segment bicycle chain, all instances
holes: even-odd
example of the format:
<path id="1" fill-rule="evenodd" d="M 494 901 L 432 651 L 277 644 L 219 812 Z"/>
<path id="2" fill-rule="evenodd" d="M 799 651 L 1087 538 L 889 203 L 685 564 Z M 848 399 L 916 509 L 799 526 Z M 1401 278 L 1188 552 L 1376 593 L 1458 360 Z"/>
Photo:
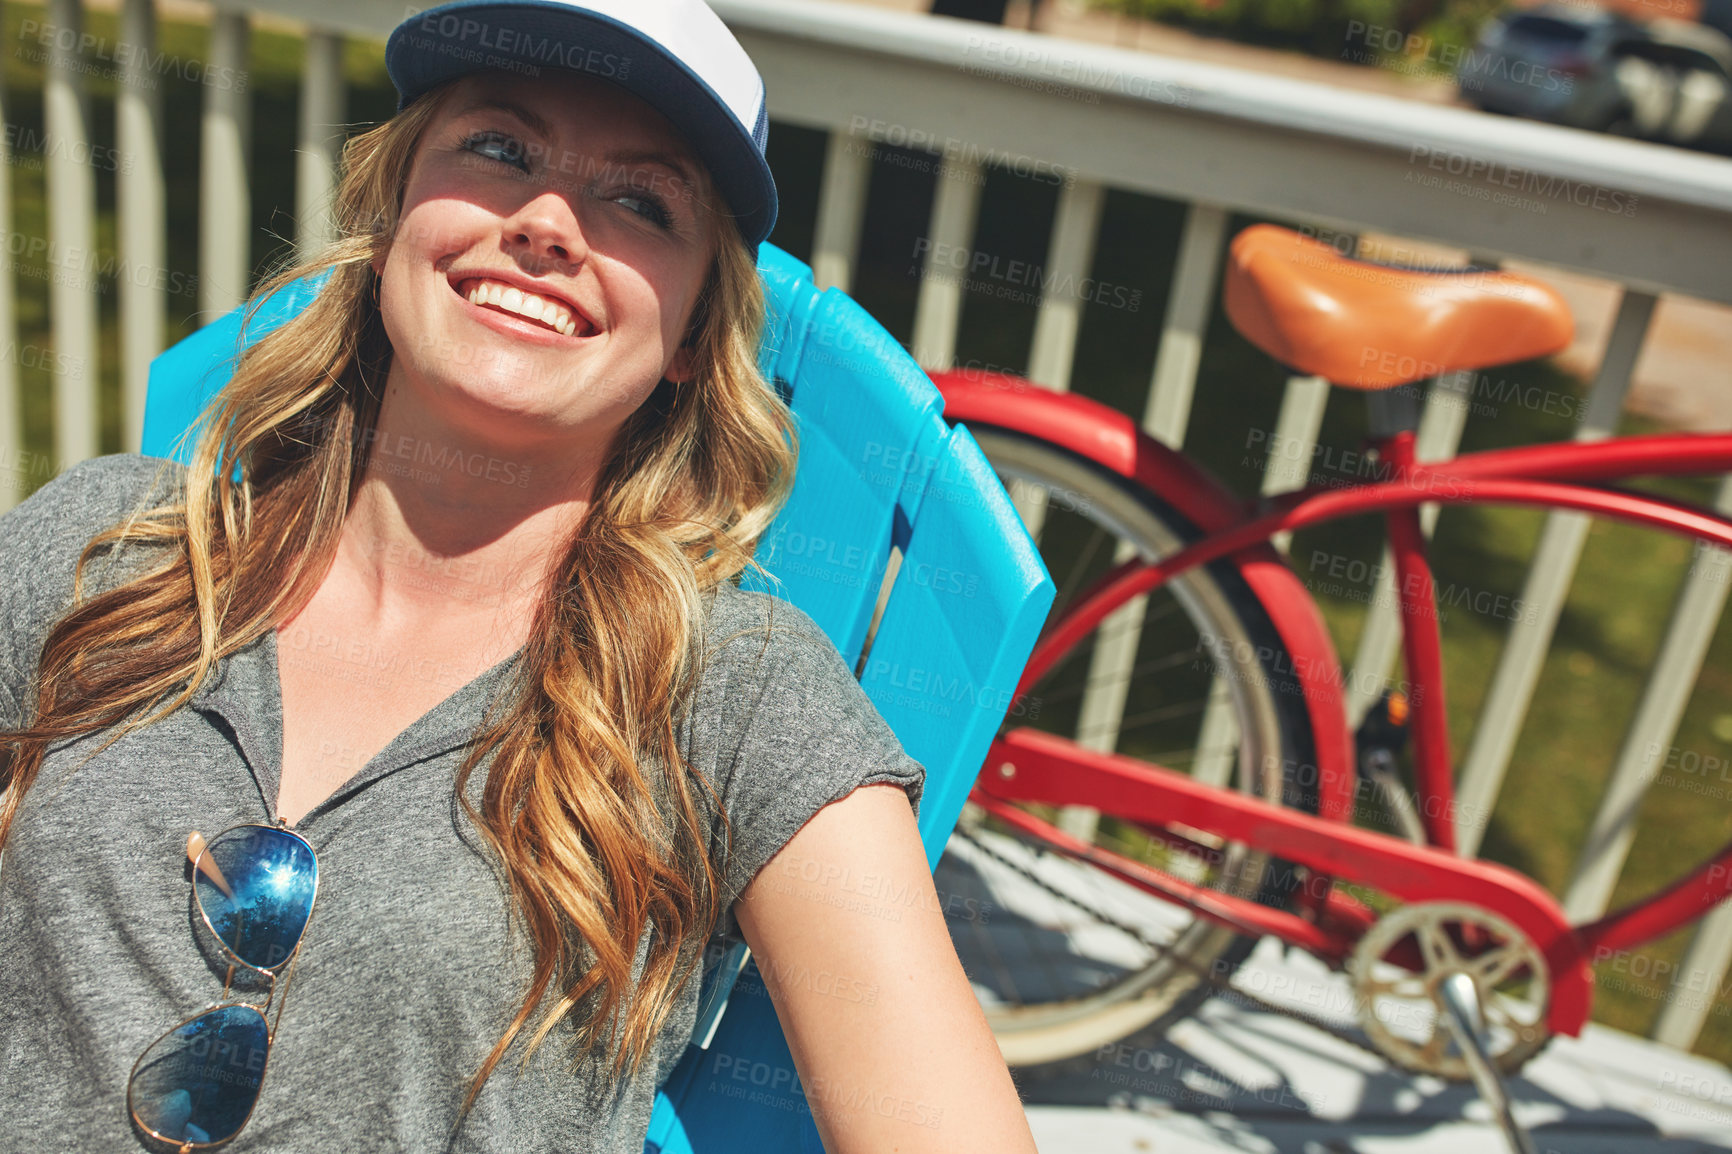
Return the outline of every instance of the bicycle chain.
<path id="1" fill-rule="evenodd" d="M 996 861 L 1022 876 L 1050 894 L 1103 924 L 1115 928 L 1141 943 L 1159 956 L 1189 971 L 1212 987 L 1256 1008 L 1301 1022 L 1388 1064 L 1390 1058 L 1373 1045 L 1337 1026 L 1290 1007 L 1280 1005 L 1231 984 L 1229 976 L 1216 975 L 1210 967 L 1205 967 L 1172 951 L 1169 947 L 1149 940 L 1140 930 L 1089 906 L 1057 888 L 1020 864 L 1010 860 L 966 830 L 959 824 L 953 832 Z"/>

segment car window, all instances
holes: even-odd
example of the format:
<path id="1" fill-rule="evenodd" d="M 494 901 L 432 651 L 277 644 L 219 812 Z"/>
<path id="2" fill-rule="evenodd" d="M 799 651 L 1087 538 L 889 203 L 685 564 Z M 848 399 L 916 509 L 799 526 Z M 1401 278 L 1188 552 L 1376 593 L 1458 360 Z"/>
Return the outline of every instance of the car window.
<path id="1" fill-rule="evenodd" d="M 1507 33 L 1527 40 L 1559 45 L 1579 44 L 1587 39 L 1588 29 L 1584 26 L 1545 16 L 1523 15 L 1512 19 L 1507 26 Z"/>
<path id="2" fill-rule="evenodd" d="M 1654 64 L 1681 72 L 1698 71 L 1722 78 L 1729 76 L 1722 63 L 1702 52 L 1680 45 L 1661 44 L 1642 40 L 1626 40 L 1615 45 L 1611 54 L 1614 59 L 1633 57 L 1646 60 Z"/>

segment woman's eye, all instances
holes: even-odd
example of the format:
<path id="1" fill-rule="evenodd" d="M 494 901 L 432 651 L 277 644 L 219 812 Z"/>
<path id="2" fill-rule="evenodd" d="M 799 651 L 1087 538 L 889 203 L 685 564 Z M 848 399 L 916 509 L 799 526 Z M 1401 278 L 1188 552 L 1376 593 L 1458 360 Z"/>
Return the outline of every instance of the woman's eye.
<path id="1" fill-rule="evenodd" d="M 661 228 L 668 228 L 671 223 L 671 217 L 664 205 L 656 197 L 631 194 L 627 194 L 612 198 Z"/>
<path id="2" fill-rule="evenodd" d="M 501 161 L 528 172 L 528 165 L 523 144 L 515 138 L 495 131 L 484 131 L 471 134 L 462 141 L 460 148 L 474 152 L 482 156 Z"/>

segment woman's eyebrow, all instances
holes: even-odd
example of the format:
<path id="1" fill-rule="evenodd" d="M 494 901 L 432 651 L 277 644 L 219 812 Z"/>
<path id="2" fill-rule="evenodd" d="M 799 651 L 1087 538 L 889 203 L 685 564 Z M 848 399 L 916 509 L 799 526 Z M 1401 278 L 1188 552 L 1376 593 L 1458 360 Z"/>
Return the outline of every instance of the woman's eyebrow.
<path id="1" fill-rule="evenodd" d="M 638 150 L 636 151 L 617 151 L 609 154 L 608 159 L 610 163 L 622 165 L 651 163 L 663 166 L 671 170 L 689 187 L 695 190 L 699 186 L 691 171 L 681 159 L 672 153 L 650 150 Z"/>
<path id="2" fill-rule="evenodd" d="M 455 115 L 461 116 L 478 111 L 502 111 L 514 116 L 536 133 L 551 141 L 556 135 L 551 124 L 535 111 L 502 97 L 484 96 L 474 100 Z M 689 186 L 695 189 L 699 185 L 690 168 L 676 154 L 653 150 L 629 150 L 611 153 L 608 158 L 609 162 L 624 165 L 636 163 L 655 163 L 668 168 Z"/>
<path id="3" fill-rule="evenodd" d="M 547 120 L 532 110 L 507 99 L 499 97 L 480 97 L 463 108 L 457 115 L 466 115 L 473 112 L 486 110 L 503 111 L 515 117 L 539 135 L 550 140 L 554 138 L 555 134 L 552 127 Z"/>

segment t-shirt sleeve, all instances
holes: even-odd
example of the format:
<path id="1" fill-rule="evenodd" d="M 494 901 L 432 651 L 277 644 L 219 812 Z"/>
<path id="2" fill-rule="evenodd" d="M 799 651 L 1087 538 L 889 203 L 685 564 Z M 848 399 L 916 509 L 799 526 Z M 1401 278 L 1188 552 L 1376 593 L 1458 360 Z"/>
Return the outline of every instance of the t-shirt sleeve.
<path id="1" fill-rule="evenodd" d="M 695 743 L 710 752 L 708 769 L 732 829 L 731 853 L 725 866 L 719 934 L 739 936 L 732 905 L 753 878 L 819 810 L 863 785 L 890 782 L 903 786 L 917 815 L 925 768 L 907 753 L 823 631 L 806 613 L 780 598 L 729 588 L 722 626 L 711 630 L 712 648 L 697 700 Z"/>
<path id="2" fill-rule="evenodd" d="M 125 519 L 136 508 L 144 508 L 165 496 L 184 473 L 184 466 L 164 459 L 132 454 L 115 454 L 84 460 L 51 478 L 20 504 L 0 516 L 0 727 L 17 728 L 23 724 L 27 705 L 34 702 L 33 680 L 39 666 L 41 646 L 54 622 L 72 605 L 74 567 L 84 547 L 95 535 Z M 86 571 L 86 596 L 103 587 L 108 563 L 94 559 Z M 152 489 L 157 479 L 166 483 Z"/>

